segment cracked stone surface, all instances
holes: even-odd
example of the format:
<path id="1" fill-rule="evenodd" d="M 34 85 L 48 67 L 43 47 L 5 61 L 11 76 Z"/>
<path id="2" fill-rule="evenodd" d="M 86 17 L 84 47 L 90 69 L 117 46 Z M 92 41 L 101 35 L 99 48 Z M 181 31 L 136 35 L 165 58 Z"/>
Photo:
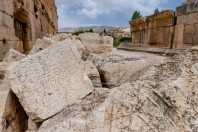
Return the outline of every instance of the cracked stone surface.
<path id="1" fill-rule="evenodd" d="M 83 61 L 84 67 L 85 72 L 92 82 L 94 87 L 102 87 L 101 82 L 100 75 L 96 67 L 93 63 L 89 61 L 85 61 L 84 63 Z"/>
<path id="2" fill-rule="evenodd" d="M 53 131 L 62 132 L 68 131 L 69 132 L 75 132 L 79 131 L 80 132 L 84 132 L 89 130 L 88 127 L 93 127 L 93 126 L 89 124 L 94 124 L 94 122 L 92 122 L 95 117 L 94 116 L 99 117 L 95 119 L 102 121 L 100 122 L 103 122 L 104 117 L 97 113 L 99 112 L 99 111 L 104 109 L 104 105 L 102 105 L 107 97 L 110 91 L 109 89 L 103 88 L 96 88 L 92 93 L 81 100 L 77 102 L 73 105 L 65 109 L 64 111 L 57 115 L 44 122 L 41 126 L 39 130 L 39 132 L 49 132 Z M 98 128 L 98 130 L 103 130 L 100 128 Z"/>
<path id="3" fill-rule="evenodd" d="M 3 62 L 8 63 L 15 62 L 13 61 L 18 61 L 26 57 L 26 55 L 19 52 L 13 49 L 10 49 L 6 54 L 4 58 L 3 57 Z"/>
<path id="4" fill-rule="evenodd" d="M 68 106 L 74 104 L 78 100 L 84 97 L 93 91 L 93 87 L 91 81 L 83 71 L 82 63 L 77 50 L 70 40 L 65 40 L 42 51 L 28 57 L 14 64 L 9 67 L 9 76 L 11 83 L 11 90 L 15 93 L 26 112 L 31 119 L 36 122 L 40 122 L 60 112 Z"/>
<path id="5" fill-rule="evenodd" d="M 47 131 L 53 131 L 62 132 L 66 131 L 71 132 L 102 132 L 100 131 L 109 132 L 121 132 L 125 131 L 136 132 L 184 132 L 192 131 L 193 132 L 198 130 L 198 104 L 197 106 L 198 98 L 197 86 L 198 82 L 198 52 L 197 48 L 193 48 L 186 51 L 181 55 L 166 59 L 161 63 L 154 64 L 143 70 L 134 76 L 132 80 L 118 87 L 111 89 L 109 94 L 107 94 L 101 102 L 97 103 L 92 100 L 98 99 L 98 96 L 91 95 L 86 97 L 90 102 L 89 106 L 93 106 L 93 108 L 87 107 L 88 111 L 85 112 L 86 109 L 81 109 L 86 105 L 82 102 L 71 108 L 71 111 L 67 111 L 44 122 L 39 130 L 40 132 Z M 72 109 L 73 108 L 77 109 L 76 111 Z"/>
<path id="6" fill-rule="evenodd" d="M 84 45 L 87 50 L 86 52 L 89 54 L 90 53 L 94 53 L 98 54 L 103 53 L 108 53 L 112 52 L 113 48 L 113 37 L 105 36 L 101 36 L 97 33 L 82 33 L 84 34 L 80 34 L 77 38 L 76 36 L 76 39 L 79 39 L 83 45 Z"/>
<path id="7" fill-rule="evenodd" d="M 118 86 L 131 80 L 132 77 L 138 72 L 139 72 L 144 69 L 158 63 L 162 63 L 165 58 L 166 57 L 156 56 L 158 55 L 154 56 L 145 56 L 147 54 L 142 54 L 143 56 L 135 56 L 135 57 L 127 55 L 121 56 L 121 54 L 117 54 L 113 53 L 109 54 L 90 54 L 89 58 L 87 59 L 90 61 L 96 66 L 100 74 L 102 83 L 105 84 L 102 86 L 110 88 Z M 121 51 L 117 52 L 119 53 Z M 131 53 L 134 54 L 136 53 Z"/>

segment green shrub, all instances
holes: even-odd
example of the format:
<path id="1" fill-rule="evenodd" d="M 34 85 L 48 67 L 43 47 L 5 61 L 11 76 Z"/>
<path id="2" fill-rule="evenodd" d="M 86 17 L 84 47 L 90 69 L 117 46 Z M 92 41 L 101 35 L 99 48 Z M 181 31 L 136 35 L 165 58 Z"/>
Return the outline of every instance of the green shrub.
<path id="1" fill-rule="evenodd" d="M 113 47 L 117 48 L 121 43 L 131 43 L 132 42 L 132 38 L 122 37 L 124 38 L 122 38 L 118 40 L 114 40 Z"/>

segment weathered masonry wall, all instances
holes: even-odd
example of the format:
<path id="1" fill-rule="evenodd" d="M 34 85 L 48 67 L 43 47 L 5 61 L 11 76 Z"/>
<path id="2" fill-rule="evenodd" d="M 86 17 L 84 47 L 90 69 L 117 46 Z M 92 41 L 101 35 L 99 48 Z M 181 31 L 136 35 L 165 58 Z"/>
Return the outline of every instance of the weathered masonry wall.
<path id="1" fill-rule="evenodd" d="M 46 34 L 56 34 L 57 32 L 58 27 L 57 20 L 58 18 L 56 8 L 54 1 L 55 0 L 0 0 L 0 54 L 0 60 L 1 60 L 5 53 L 11 48 L 17 50 L 21 52 L 28 52 L 32 47 L 37 39 L 42 37 Z"/>
<path id="2" fill-rule="evenodd" d="M 147 46 L 154 47 L 171 48 L 171 46 L 173 42 L 173 37 L 174 25 L 175 21 L 174 12 L 172 11 L 167 11 L 157 14 L 155 14 L 146 18 L 147 26 L 147 38 L 146 40 Z"/>
<path id="3" fill-rule="evenodd" d="M 171 46 L 173 42 L 173 36 L 175 19 L 174 15 L 174 11 L 173 11 L 167 10 L 169 11 L 165 11 L 158 14 L 154 14 L 154 15 L 143 18 L 138 19 L 131 21 L 130 22 L 132 29 L 132 44 L 133 46 L 144 47 L 156 47 L 171 48 Z"/>
<path id="4" fill-rule="evenodd" d="M 176 11 L 177 23 L 175 27 L 175 35 L 173 48 L 180 49 L 184 49 L 189 48 L 193 46 L 198 45 L 198 1 L 196 1 L 186 4 L 184 4 L 176 8 Z"/>
<path id="5" fill-rule="evenodd" d="M 132 46 L 137 47 L 146 47 L 172 49 L 172 48 L 177 49 L 184 49 L 189 48 L 193 46 L 198 45 L 198 0 L 188 0 L 187 2 L 182 5 L 178 7 L 177 7 L 175 12 L 170 10 L 165 11 L 160 13 L 145 17 L 146 18 L 141 18 L 131 21 L 130 22 L 132 34 Z"/>
<path id="6" fill-rule="evenodd" d="M 132 33 L 132 39 L 133 37 L 132 42 L 133 46 L 146 46 L 143 44 L 146 44 L 146 30 L 147 28 L 145 18 L 139 18 L 141 19 L 137 19 L 135 20 L 130 22 L 130 23 L 132 27 L 131 29 Z"/>

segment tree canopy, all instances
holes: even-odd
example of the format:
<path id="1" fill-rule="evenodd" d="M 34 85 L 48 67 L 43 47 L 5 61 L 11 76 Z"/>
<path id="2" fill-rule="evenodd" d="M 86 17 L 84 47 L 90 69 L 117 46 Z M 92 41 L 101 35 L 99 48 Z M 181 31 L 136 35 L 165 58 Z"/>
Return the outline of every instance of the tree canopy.
<path id="1" fill-rule="evenodd" d="M 142 17 L 141 13 L 139 11 L 135 11 L 132 16 L 131 19 L 132 20 L 136 20 L 134 19 L 141 18 Z"/>
<path id="2" fill-rule="evenodd" d="M 160 12 L 158 8 L 157 8 L 154 10 L 154 14 L 156 14 Z"/>

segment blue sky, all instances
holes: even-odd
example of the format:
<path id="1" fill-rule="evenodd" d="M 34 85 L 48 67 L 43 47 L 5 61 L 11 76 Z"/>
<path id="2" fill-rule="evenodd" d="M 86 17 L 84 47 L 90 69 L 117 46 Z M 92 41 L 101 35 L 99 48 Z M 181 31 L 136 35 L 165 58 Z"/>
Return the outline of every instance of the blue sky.
<path id="1" fill-rule="evenodd" d="M 140 11 L 143 16 L 149 15 L 153 13 L 154 9 L 157 8 L 160 10 L 165 9 L 170 9 L 175 10 L 175 8 L 187 0 L 55 0 L 58 9 L 59 21 L 59 28 L 69 27 L 90 26 L 97 25 L 118 26 L 129 26 L 128 21 L 130 20 L 132 13 L 136 10 Z"/>

